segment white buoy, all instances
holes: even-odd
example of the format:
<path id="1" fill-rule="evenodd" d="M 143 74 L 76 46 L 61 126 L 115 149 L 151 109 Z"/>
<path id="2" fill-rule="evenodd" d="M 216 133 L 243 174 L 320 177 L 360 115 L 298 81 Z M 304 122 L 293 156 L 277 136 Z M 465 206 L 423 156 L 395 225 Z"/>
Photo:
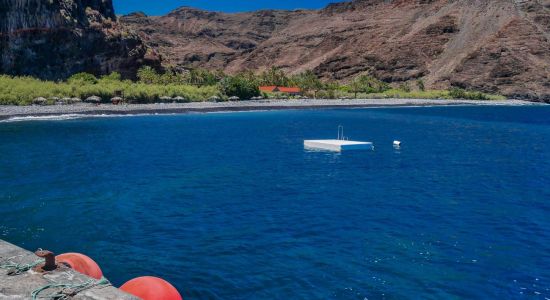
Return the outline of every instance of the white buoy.
<path id="1" fill-rule="evenodd" d="M 401 145 L 401 141 L 396 140 L 394 141 L 393 142 L 393 146 L 396 147 L 400 147 Z"/>

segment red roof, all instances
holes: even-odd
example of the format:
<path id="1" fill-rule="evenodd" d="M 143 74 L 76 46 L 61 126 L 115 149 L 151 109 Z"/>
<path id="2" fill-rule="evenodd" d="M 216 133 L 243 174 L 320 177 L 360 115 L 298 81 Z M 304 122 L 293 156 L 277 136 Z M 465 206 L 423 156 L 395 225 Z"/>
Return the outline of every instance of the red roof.
<path id="1" fill-rule="evenodd" d="M 296 87 L 280 87 L 278 88 L 280 92 L 289 93 L 299 93 L 301 92 L 300 88 Z"/>
<path id="2" fill-rule="evenodd" d="M 260 91 L 267 92 L 274 92 L 276 90 L 277 86 L 260 86 L 259 89 Z"/>
<path id="3" fill-rule="evenodd" d="M 273 92 L 292 93 L 299 93 L 301 92 L 300 88 L 296 87 L 288 87 L 268 86 L 260 86 L 259 89 L 260 91 L 265 92 Z"/>

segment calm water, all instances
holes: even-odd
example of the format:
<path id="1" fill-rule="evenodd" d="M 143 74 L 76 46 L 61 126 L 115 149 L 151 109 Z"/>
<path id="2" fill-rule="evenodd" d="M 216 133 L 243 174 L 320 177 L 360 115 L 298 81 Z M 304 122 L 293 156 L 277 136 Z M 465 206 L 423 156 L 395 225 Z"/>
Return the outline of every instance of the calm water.
<path id="1" fill-rule="evenodd" d="M 117 286 L 139 275 L 158 275 L 173 283 L 187 299 L 423 299 L 550 298 L 550 107 L 435 107 L 197 114 L 0 123 L 0 237 L 31 250 L 44 247 L 58 253 L 73 251 L 86 253 L 99 263 L 107 277 Z M 341 154 L 303 151 L 303 138 L 334 138 L 338 124 L 344 125 L 349 138 L 375 142 L 374 152 L 347 152 Z M 395 138 L 404 142 L 401 150 L 394 150 L 391 144 Z"/>

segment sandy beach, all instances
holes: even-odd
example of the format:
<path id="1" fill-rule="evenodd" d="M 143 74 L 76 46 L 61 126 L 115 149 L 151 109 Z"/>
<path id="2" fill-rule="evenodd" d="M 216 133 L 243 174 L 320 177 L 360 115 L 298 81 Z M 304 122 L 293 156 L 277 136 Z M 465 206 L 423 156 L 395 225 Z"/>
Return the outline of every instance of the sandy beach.
<path id="1" fill-rule="evenodd" d="M 4 120 L 25 117 L 41 117 L 71 115 L 118 115 L 141 114 L 164 114 L 198 112 L 237 111 L 295 109 L 340 108 L 382 107 L 405 106 L 464 105 L 542 105 L 544 104 L 520 100 L 483 101 L 477 100 L 418 99 L 355 99 L 337 100 L 301 99 L 299 100 L 262 100 L 215 102 L 169 103 L 116 105 L 108 104 L 95 105 L 91 104 L 38 106 L 0 106 L 0 120 Z"/>

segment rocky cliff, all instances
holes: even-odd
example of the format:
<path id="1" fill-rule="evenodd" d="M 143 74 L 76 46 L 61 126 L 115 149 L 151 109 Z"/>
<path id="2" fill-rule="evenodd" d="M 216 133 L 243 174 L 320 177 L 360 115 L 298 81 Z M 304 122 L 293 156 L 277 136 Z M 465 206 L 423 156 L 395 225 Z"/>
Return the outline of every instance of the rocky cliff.
<path id="1" fill-rule="evenodd" d="M 522 98 L 550 100 L 550 0 L 357 0 L 330 5 L 322 10 L 264 11 L 230 14 L 210 12 L 184 7 L 160 17 L 148 17 L 140 12 L 121 18 L 121 22 L 139 31 L 146 43 L 160 52 L 167 64 L 177 68 L 199 67 L 223 69 L 229 73 L 249 69 L 254 70 L 276 66 L 293 73 L 311 69 L 322 77 L 345 81 L 360 73 L 369 72 L 388 82 L 398 83 L 423 79 L 428 87 L 441 88 L 456 86 Z"/>
<path id="2" fill-rule="evenodd" d="M 0 0 L 0 72 L 16 75 L 30 75 L 46 79 L 62 79 L 74 73 L 84 71 L 96 74 L 105 74 L 114 71 L 121 72 L 124 77 L 133 77 L 138 67 L 144 64 L 159 65 L 159 56 L 144 44 L 137 34 L 130 32 L 117 22 L 111 0 Z"/>

